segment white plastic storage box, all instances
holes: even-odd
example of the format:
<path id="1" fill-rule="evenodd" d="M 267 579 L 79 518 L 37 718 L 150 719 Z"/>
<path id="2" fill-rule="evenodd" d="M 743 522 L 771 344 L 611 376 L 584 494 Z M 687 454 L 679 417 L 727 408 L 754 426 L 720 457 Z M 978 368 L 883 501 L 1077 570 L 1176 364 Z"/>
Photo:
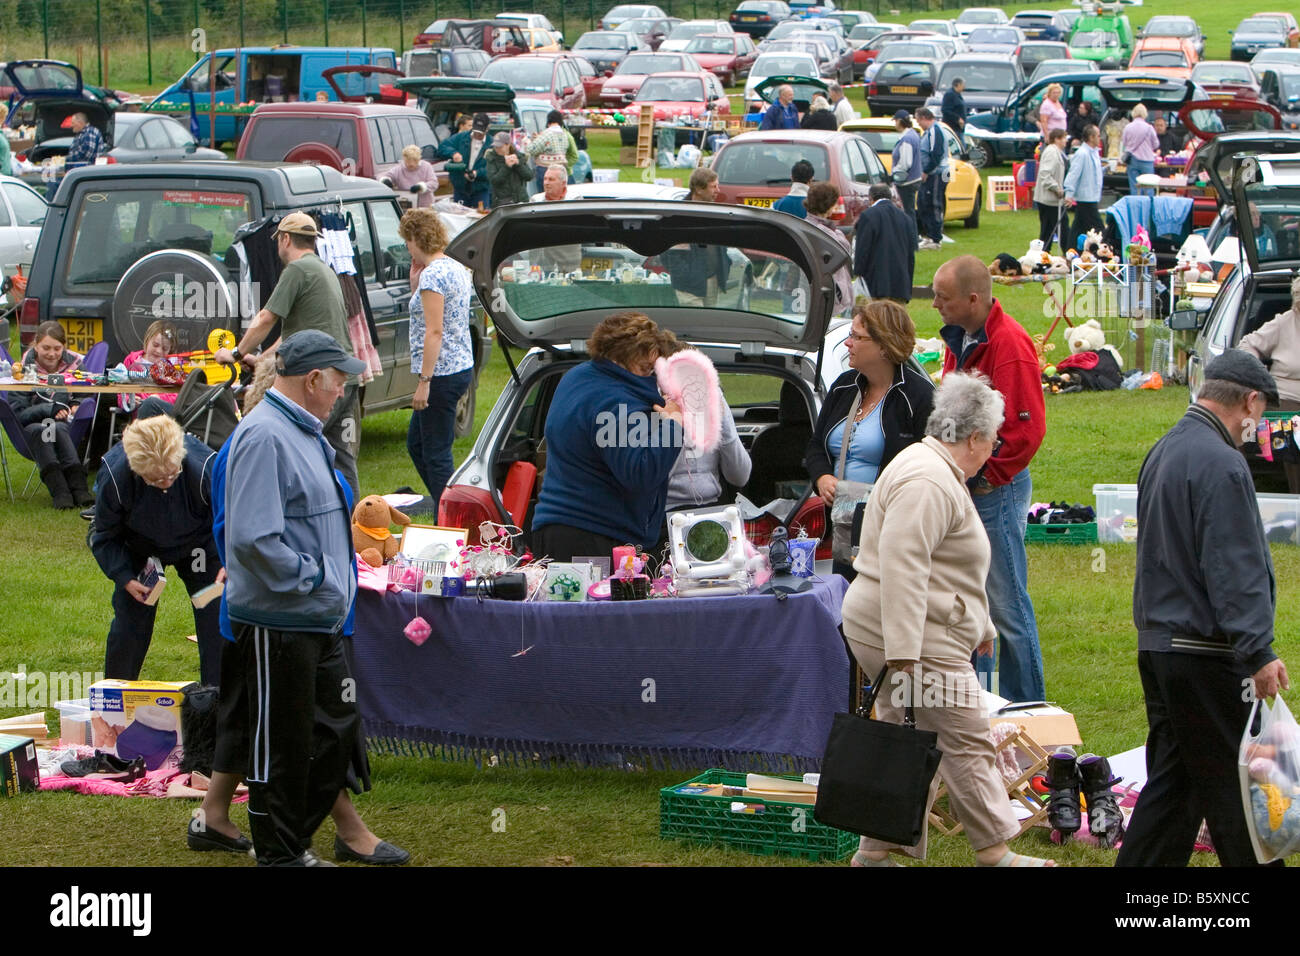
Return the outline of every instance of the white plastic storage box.
<path id="1" fill-rule="evenodd" d="M 90 706 L 89 698 L 59 701 L 54 704 L 60 715 L 60 730 L 59 737 L 61 745 L 66 746 L 80 745 L 92 746 Z"/>
<path id="2" fill-rule="evenodd" d="M 1097 517 L 1098 541 L 1102 543 L 1135 542 L 1137 535 L 1137 484 L 1094 484 L 1093 491 L 1096 502 L 1095 508 Z"/>
<path id="3" fill-rule="evenodd" d="M 1258 494 L 1257 498 L 1261 516 L 1267 538 L 1270 543 L 1289 544 L 1297 544 L 1297 528 L 1300 523 L 1300 496 L 1285 494 Z"/>
<path id="4" fill-rule="evenodd" d="M 592 179 L 593 183 L 614 183 L 619 181 L 620 170 L 616 168 L 612 169 L 592 169 Z"/>

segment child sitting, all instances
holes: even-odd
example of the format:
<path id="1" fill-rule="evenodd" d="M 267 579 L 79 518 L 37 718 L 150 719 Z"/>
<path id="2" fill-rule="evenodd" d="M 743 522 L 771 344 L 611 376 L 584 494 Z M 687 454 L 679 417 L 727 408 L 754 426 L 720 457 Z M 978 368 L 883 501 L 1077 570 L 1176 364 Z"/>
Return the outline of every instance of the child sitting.
<path id="1" fill-rule="evenodd" d="M 176 330 L 173 324 L 166 320 L 157 320 L 147 328 L 143 341 L 143 348 L 127 354 L 121 363 L 129 371 L 147 371 L 155 362 L 175 352 Z M 143 418 L 160 412 L 170 414 L 177 397 L 177 393 L 164 393 L 153 395 L 139 393 L 132 395 L 122 394 L 118 396 L 118 406 L 125 411 L 136 411 L 137 417 L 147 403 L 159 404 L 158 409 L 147 412 Z"/>
<path id="2" fill-rule="evenodd" d="M 95 499 L 88 489 L 86 475 L 70 433 L 69 426 L 78 404 L 66 390 L 55 387 L 10 393 L 9 400 L 21 426 L 43 481 L 51 493 L 54 508 L 65 509 L 93 504 Z M 37 327 L 32 348 L 22 357 L 21 364 L 36 366 L 41 373 L 53 374 L 74 372 L 83 360 L 82 356 L 65 348 L 66 336 L 63 327 L 57 321 L 46 321 Z"/>

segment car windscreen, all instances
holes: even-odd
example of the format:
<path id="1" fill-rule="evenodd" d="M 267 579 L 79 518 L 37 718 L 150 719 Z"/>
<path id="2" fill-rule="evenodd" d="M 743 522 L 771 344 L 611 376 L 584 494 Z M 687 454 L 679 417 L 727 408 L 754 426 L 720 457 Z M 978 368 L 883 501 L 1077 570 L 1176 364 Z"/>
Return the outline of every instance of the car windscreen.
<path id="1" fill-rule="evenodd" d="M 211 257 L 219 268 L 238 228 L 253 217 L 254 207 L 251 193 L 236 186 L 223 185 L 219 188 L 151 188 L 81 192 L 72 230 L 73 245 L 67 260 L 64 287 L 70 292 L 111 294 L 127 269 L 145 255 L 165 249 L 183 248 Z"/>
<path id="2" fill-rule="evenodd" d="M 1025 14 L 1017 14 L 1012 18 L 1011 23 L 1018 27 L 1034 29 L 1039 29 L 1053 25 L 1053 17 L 1049 14 Z"/>
<path id="3" fill-rule="evenodd" d="M 888 32 L 888 28 L 878 24 L 858 24 L 852 28 L 848 36 L 849 40 L 869 40 L 885 32 Z"/>
<path id="4" fill-rule="evenodd" d="M 1189 124 L 1203 131 L 1215 134 L 1229 132 L 1254 132 L 1272 130 L 1274 126 L 1272 114 L 1260 109 L 1247 107 L 1240 109 L 1200 109 L 1189 111 Z"/>
<path id="5" fill-rule="evenodd" d="M 692 39 L 686 48 L 686 52 L 695 53 L 732 55 L 735 51 L 735 42 L 732 38 L 724 36 L 699 36 Z"/>
<path id="6" fill-rule="evenodd" d="M 1198 84 L 1215 84 L 1234 83 L 1248 85 L 1254 85 L 1256 79 L 1253 71 L 1247 64 L 1219 63 L 1206 63 L 1195 66 L 1190 77 Z"/>
<path id="7" fill-rule="evenodd" d="M 715 23 L 711 23 L 699 24 L 687 23 L 679 25 L 670 32 L 669 38 L 675 40 L 690 38 L 703 34 L 713 33 L 717 32 L 717 27 Z"/>
<path id="8" fill-rule="evenodd" d="M 1147 24 L 1143 31 L 1145 36 L 1193 37 L 1197 35 L 1197 26 L 1193 21 L 1180 17 L 1164 17 L 1158 16 L 1152 18 Z"/>
<path id="9" fill-rule="evenodd" d="M 933 78 L 933 66 L 928 63 L 919 63 L 908 61 L 893 61 L 885 64 L 879 69 L 875 77 L 875 82 L 879 84 L 912 83 L 929 83 Z"/>
<path id="10" fill-rule="evenodd" d="M 878 153 L 892 153 L 903 135 L 895 130 L 869 129 L 855 129 L 852 133 Z"/>
<path id="11" fill-rule="evenodd" d="M 1069 44 L 1072 49 L 1085 50 L 1100 50 L 1118 48 L 1120 44 L 1118 33 L 1104 30 L 1089 30 L 1075 32 L 1069 40 Z"/>
<path id="12" fill-rule="evenodd" d="M 950 63 L 944 65 L 938 85 L 945 90 L 951 88 L 952 81 L 957 78 L 963 78 L 965 82 L 964 93 L 992 92 L 1010 92 L 1015 86 L 1015 69 L 1009 64 L 1005 65 L 994 63 Z"/>
<path id="13" fill-rule="evenodd" d="M 811 74 L 815 76 L 817 72 L 816 64 L 812 57 L 806 55 L 800 56 L 795 56 L 771 54 L 764 54 L 756 60 L 751 72 L 753 76 L 761 77 L 790 75 L 794 76 Z"/>
<path id="14" fill-rule="evenodd" d="M 995 44 L 1014 45 L 1019 42 L 1020 37 L 1016 30 L 1005 28 L 994 28 L 984 27 L 972 31 L 966 40 L 970 44 Z"/>
<path id="15" fill-rule="evenodd" d="M 1060 75 L 1078 71 L 1080 61 L 1070 60 L 1046 60 L 1039 63 L 1034 67 L 1030 83 L 1051 75 Z"/>
<path id="16" fill-rule="evenodd" d="M 1274 35 L 1285 37 L 1287 33 L 1287 29 L 1281 20 L 1264 17 L 1254 17 L 1243 21 L 1238 27 L 1236 32 L 1241 33 Z"/>
<path id="17" fill-rule="evenodd" d="M 636 101 L 673 101 L 704 102 L 706 97 L 703 84 L 700 79 L 688 77 L 674 77 L 650 76 L 642 84 L 636 96 Z"/>
<path id="18" fill-rule="evenodd" d="M 586 33 L 573 44 L 572 50 L 591 49 L 604 49 L 625 50 L 630 47 L 630 35 L 616 31 Z"/>
<path id="19" fill-rule="evenodd" d="M 552 60 L 522 60 L 516 57 L 510 57 L 490 63 L 480 75 L 481 79 L 505 82 L 517 93 L 528 92 L 551 92 L 554 67 Z"/>
<path id="20" fill-rule="evenodd" d="M 929 58 L 934 56 L 936 50 L 932 45 L 924 43 L 912 43 L 900 42 L 891 44 L 881 51 L 877 58 L 878 63 L 886 63 L 891 60 L 907 58 Z"/>
<path id="21" fill-rule="evenodd" d="M 957 22 L 963 24 L 995 24 L 1001 22 L 1001 19 L 995 11 L 985 10 L 965 10 L 957 17 Z"/>
<path id="22" fill-rule="evenodd" d="M 722 152 L 712 168 L 718 175 L 719 181 L 728 186 L 781 186 L 790 184 L 790 172 L 794 164 L 804 158 L 813 165 L 813 181 L 825 181 L 829 179 L 828 153 L 825 147 L 806 143 L 732 142 Z"/>
<path id="23" fill-rule="evenodd" d="M 250 160 L 273 161 L 283 160 L 290 151 L 303 143 L 318 142 L 332 147 L 344 158 L 356 158 L 358 154 L 355 123 L 352 118 L 328 118 L 317 116 L 286 116 L 264 115 L 253 120 L 248 131 L 243 157 Z"/>
<path id="24" fill-rule="evenodd" d="M 623 20 L 638 17 L 645 15 L 645 7 L 633 5 L 614 6 L 606 15 L 606 19 L 615 20 Z"/>
<path id="25" fill-rule="evenodd" d="M 1132 68 L 1148 67 L 1163 68 L 1184 68 L 1188 65 L 1185 55 L 1179 51 L 1143 50 L 1136 55 L 1131 64 Z"/>
<path id="26" fill-rule="evenodd" d="M 1278 73 L 1279 80 L 1280 92 L 1283 99 L 1289 101 L 1300 96 L 1300 72 Z"/>
<path id="27" fill-rule="evenodd" d="M 615 71 L 615 75 L 648 75 L 653 73 L 679 70 L 683 68 L 681 57 L 675 54 L 641 54 L 635 53 L 628 56 Z"/>

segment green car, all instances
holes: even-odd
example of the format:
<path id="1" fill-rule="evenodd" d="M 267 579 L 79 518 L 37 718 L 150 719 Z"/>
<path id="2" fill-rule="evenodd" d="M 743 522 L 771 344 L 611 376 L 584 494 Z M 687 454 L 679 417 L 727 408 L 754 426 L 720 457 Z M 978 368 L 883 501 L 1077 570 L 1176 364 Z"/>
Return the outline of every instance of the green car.
<path id="1" fill-rule="evenodd" d="M 1102 69 L 1125 69 L 1133 54 L 1135 42 L 1134 32 L 1127 16 L 1122 14 L 1099 14 L 1080 16 L 1071 31 L 1068 42 L 1071 58 L 1096 61 Z"/>

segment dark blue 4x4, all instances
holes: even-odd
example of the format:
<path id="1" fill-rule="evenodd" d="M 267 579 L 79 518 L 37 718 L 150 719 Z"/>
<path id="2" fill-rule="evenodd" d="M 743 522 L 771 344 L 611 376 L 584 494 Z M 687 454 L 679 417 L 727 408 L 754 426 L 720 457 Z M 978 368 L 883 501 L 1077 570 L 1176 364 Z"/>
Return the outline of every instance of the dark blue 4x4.
<path id="1" fill-rule="evenodd" d="M 347 222 L 357 268 L 364 278 L 384 373 L 363 389 L 363 409 L 366 414 L 409 405 L 417 383 L 410 369 L 409 339 L 410 257 L 397 231 L 401 213 L 393 193 L 376 182 L 344 175 L 328 167 L 307 164 L 191 161 L 182 163 L 92 166 L 72 171 L 64 179 L 52 201 L 35 252 L 19 320 L 23 344 L 28 344 L 39 322 L 56 319 L 67 329 L 69 348 L 83 352 L 100 339 L 109 343 L 109 366 L 141 346 L 144 330 L 157 318 L 169 318 L 178 328 L 177 351 L 206 348 L 208 332 L 219 327 L 239 330 L 256 312 L 257 303 L 239 302 L 227 255 L 237 230 L 246 223 L 299 210 L 340 210 Z M 482 310 L 475 307 L 471 330 L 477 375 L 489 353 Z M 473 423 L 475 387 L 471 387 L 457 417 L 458 434 L 467 434 Z"/>

